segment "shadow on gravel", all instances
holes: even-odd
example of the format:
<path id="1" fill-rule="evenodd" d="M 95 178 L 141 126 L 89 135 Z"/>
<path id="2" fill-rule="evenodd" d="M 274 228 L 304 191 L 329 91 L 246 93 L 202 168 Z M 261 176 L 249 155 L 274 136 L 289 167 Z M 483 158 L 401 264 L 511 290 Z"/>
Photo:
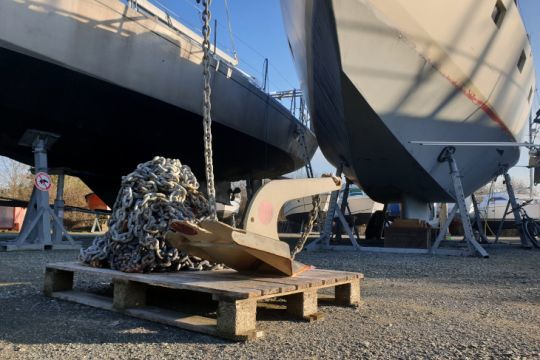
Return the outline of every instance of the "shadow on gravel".
<path id="1" fill-rule="evenodd" d="M 161 343 L 226 344 L 230 342 L 212 337 L 138 319 L 108 311 L 68 302 L 52 299 L 36 293 L 34 289 L 26 289 L 35 294 L 18 295 L 19 289 L 9 286 L 5 287 L 0 282 L 0 340 L 16 344 L 71 344 L 75 343 L 86 344 L 120 343 L 124 344 Z"/>
<path id="2" fill-rule="evenodd" d="M 43 295 L 29 283 L 12 285 L 0 282 L 0 340 L 16 344 L 96 344 L 111 343 L 134 344 L 150 343 L 221 344 L 229 344 L 232 342 L 221 339 L 135 318 L 112 312 L 70 302 L 49 298 Z M 300 320 L 293 320 L 286 312 L 284 299 L 271 302 L 265 302 L 257 309 L 257 321 L 266 322 L 280 322 L 285 321 L 293 323 L 304 322 Z M 90 288 L 93 293 L 104 295 L 110 294 L 110 286 L 95 286 Z M 201 304 L 202 299 L 198 299 L 193 308 L 193 313 L 209 311 L 208 304 Z M 200 314 L 213 317 L 211 313 Z M 75 288 L 82 288 L 76 285 Z"/>

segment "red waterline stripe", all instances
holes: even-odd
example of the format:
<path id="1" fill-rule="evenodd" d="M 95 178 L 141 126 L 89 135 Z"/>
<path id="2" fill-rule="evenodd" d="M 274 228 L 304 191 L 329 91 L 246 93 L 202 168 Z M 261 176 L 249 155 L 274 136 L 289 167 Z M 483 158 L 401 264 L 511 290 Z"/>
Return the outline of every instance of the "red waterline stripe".
<path id="1" fill-rule="evenodd" d="M 463 85 L 449 77 L 449 76 L 445 74 L 432 63 L 426 59 L 426 61 L 453 85 L 463 93 L 468 99 L 482 110 L 486 115 L 500 126 L 506 132 L 515 140 L 514 136 L 510 130 L 503 121 L 498 115 L 492 107 L 486 102 L 479 99 L 476 94 L 469 89 L 465 88 Z"/>
<path id="2" fill-rule="evenodd" d="M 456 88 L 462 92 L 471 102 L 477 106 L 492 120 L 496 123 L 515 141 L 517 141 L 515 137 L 507 126 L 491 106 L 485 101 L 480 100 L 476 94 L 469 89 L 465 88 L 463 84 L 453 79 L 449 76 L 442 72 L 435 63 L 421 53 L 417 48 L 416 44 L 408 39 L 402 32 L 395 28 L 393 29 L 397 32 L 400 39 L 411 46 L 418 55 L 452 84 Z"/>

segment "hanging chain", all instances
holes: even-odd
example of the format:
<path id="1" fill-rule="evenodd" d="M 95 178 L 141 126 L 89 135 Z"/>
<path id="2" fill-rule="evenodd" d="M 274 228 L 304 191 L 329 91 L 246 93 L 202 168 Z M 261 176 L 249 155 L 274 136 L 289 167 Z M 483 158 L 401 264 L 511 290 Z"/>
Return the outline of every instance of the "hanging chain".
<path id="1" fill-rule="evenodd" d="M 306 242 L 308 237 L 312 230 L 315 222 L 318 218 L 320 210 L 320 197 L 321 196 L 317 195 L 312 197 L 312 204 L 313 208 L 310 212 L 310 217 L 307 225 L 304 229 L 302 236 L 300 237 L 291 253 L 291 258 L 294 259 L 297 254 L 302 251 Z"/>
<path id="2" fill-rule="evenodd" d="M 211 15 L 210 8 L 212 0 L 202 0 L 204 8 L 202 14 L 203 28 L 202 26 L 203 41 L 202 45 L 203 49 L 203 70 L 204 80 L 203 103 L 203 115 L 204 145 L 205 168 L 206 176 L 208 201 L 210 212 L 209 219 L 217 221 L 216 206 L 216 200 L 214 180 L 213 160 L 212 137 L 211 126 L 212 122 L 211 113 L 211 87 L 210 83 L 211 79 L 210 66 L 210 42 L 211 26 L 210 28 Z"/>

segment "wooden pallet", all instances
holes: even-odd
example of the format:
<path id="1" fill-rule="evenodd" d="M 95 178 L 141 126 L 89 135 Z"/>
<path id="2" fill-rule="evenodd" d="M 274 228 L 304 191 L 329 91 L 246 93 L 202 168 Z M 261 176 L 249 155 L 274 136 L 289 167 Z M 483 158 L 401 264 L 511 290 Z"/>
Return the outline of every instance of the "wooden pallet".
<path id="1" fill-rule="evenodd" d="M 312 320 L 319 319 L 317 290 L 324 288 L 335 288 L 335 301 L 336 305 L 357 306 L 360 302 L 360 283 L 363 278 L 363 274 L 346 272 L 316 269 L 307 271 L 294 277 L 281 277 L 239 273 L 233 270 L 147 274 L 139 274 L 125 273 L 108 269 L 93 268 L 76 262 L 48 264 L 46 268 L 44 290 L 47 296 L 123 313 L 131 316 L 178 327 L 189 330 L 235 340 L 249 340 L 261 337 L 264 334 L 256 329 L 257 301 L 284 297 L 288 314 L 297 318 Z M 152 292 L 158 290 L 183 292 L 188 291 L 193 294 L 205 294 L 218 304 L 215 318 L 199 315 L 190 315 L 163 307 L 153 306 L 147 300 Z M 83 273 L 111 278 L 113 286 L 113 297 L 109 297 L 81 291 L 73 290 L 74 273 Z"/>

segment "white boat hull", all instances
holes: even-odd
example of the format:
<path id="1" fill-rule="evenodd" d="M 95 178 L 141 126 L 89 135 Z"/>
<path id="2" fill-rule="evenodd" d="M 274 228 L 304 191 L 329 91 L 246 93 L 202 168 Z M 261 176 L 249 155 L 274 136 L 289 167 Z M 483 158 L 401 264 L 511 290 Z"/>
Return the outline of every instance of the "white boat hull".
<path id="1" fill-rule="evenodd" d="M 305 223 L 309 219 L 309 215 L 313 208 L 313 197 L 311 196 L 301 198 L 292 200 L 286 203 L 283 207 L 283 215 L 290 221 L 300 224 Z M 329 206 L 330 194 L 320 194 L 320 211 L 327 212 Z"/>
<path id="2" fill-rule="evenodd" d="M 367 224 L 372 214 L 376 211 L 383 210 L 384 205 L 380 203 L 373 200 L 366 196 L 353 196 L 348 198 L 348 204 L 350 211 L 350 213 L 355 219 L 356 224 Z M 348 215 L 349 213 L 347 210 L 346 214 Z"/>
<path id="3" fill-rule="evenodd" d="M 451 201 L 455 198 L 447 164 L 436 161 L 443 147 L 416 146 L 410 141 L 515 141 L 521 137 L 531 106 L 530 90 L 534 88 L 534 71 L 530 46 L 518 10 L 512 0 L 503 1 L 508 10 L 500 29 L 492 21 L 493 2 L 472 0 L 447 1 L 395 0 L 302 0 L 292 1 L 282 0 L 281 4 L 289 40 L 319 143 L 326 158 L 336 166 L 343 165 L 346 176 L 360 184 L 367 194 L 376 201 L 388 203 L 413 198 L 424 202 Z M 491 179 L 503 166 L 512 167 L 519 159 L 519 148 L 460 148 L 454 154 L 461 171 L 464 191 L 468 195 Z M 522 49 L 528 57 L 521 72 L 516 66 Z"/>
<path id="4" fill-rule="evenodd" d="M 226 220 L 230 219 L 233 215 L 236 216 L 238 215 L 240 207 L 240 204 L 237 202 L 230 202 L 229 204 L 219 203 L 220 202 L 216 203 L 216 211 L 219 219 Z"/>
<path id="5" fill-rule="evenodd" d="M 512 222 L 514 221 L 514 217 L 512 213 L 505 215 L 505 211 L 511 211 L 511 207 L 507 209 L 508 199 L 508 194 L 494 194 L 493 196 L 484 198 L 478 206 L 481 218 L 486 221 L 491 222 L 499 222 L 505 217 L 507 221 Z M 534 219 L 540 219 L 540 199 L 534 197 L 531 202 L 523 207 L 529 216 Z M 518 195 L 516 197 L 518 203 L 520 204 L 531 199 L 526 195 Z"/>
<path id="6" fill-rule="evenodd" d="M 373 200 L 361 193 L 363 195 L 349 195 L 347 201 L 349 209 L 345 213 L 346 216 L 352 215 L 356 224 L 366 224 L 373 213 L 379 210 L 383 210 L 384 205 Z M 293 200 L 286 203 L 283 208 L 283 213 L 287 220 L 301 224 L 306 223 L 313 208 L 313 201 L 311 196 Z M 327 212 L 329 207 L 330 198 L 330 194 L 320 194 L 321 202 L 320 211 Z M 341 208 L 342 200 L 341 195 L 337 202 Z"/>

